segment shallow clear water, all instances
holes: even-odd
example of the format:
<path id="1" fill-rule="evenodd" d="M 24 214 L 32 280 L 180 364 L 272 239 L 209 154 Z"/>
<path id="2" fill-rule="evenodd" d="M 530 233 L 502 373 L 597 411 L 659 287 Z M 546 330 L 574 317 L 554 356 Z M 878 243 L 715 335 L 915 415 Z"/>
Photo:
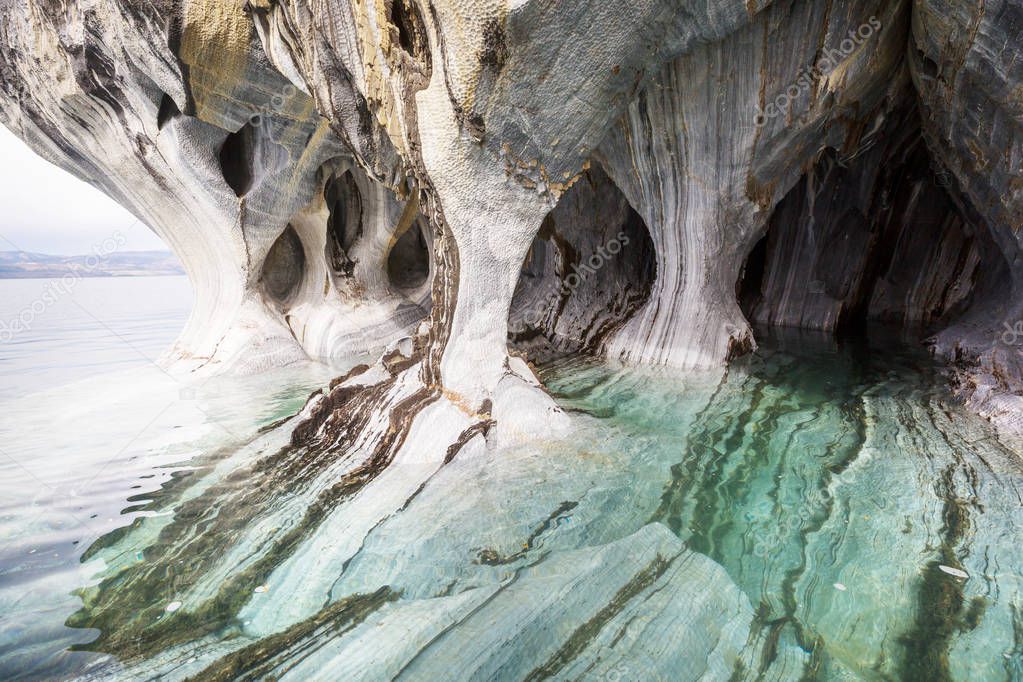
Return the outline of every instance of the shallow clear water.
<path id="1" fill-rule="evenodd" d="M 192 458 L 248 441 L 259 428 L 299 409 L 312 389 L 337 372 L 317 364 L 281 370 L 263 376 L 193 382 L 167 375 L 154 362 L 183 328 L 191 305 L 191 290 L 185 277 L 79 279 L 70 288 L 55 289 L 61 280 L 0 280 L 0 320 L 14 333 L 0 337 L 0 621 L 0 679 L 38 679 L 74 676 L 91 657 L 66 651 L 69 646 L 94 639 L 95 633 L 64 627 L 64 622 L 82 603 L 72 592 L 89 582 L 94 570 L 81 564 L 81 556 L 92 542 L 140 516 L 136 508 L 169 481 L 188 475 Z"/>
<path id="2" fill-rule="evenodd" d="M 996 440 L 988 425 L 950 402 L 941 376 L 918 354 L 885 346 L 854 345 L 842 347 L 799 334 L 769 340 L 758 356 L 740 364 L 709 396 L 679 400 L 667 383 L 646 373 L 569 366 L 552 370 L 548 382 L 568 403 L 614 422 L 627 440 L 650 440 L 658 462 L 671 465 L 648 521 L 664 523 L 693 549 L 720 564 L 750 600 L 756 614 L 752 631 L 766 642 L 753 666 L 743 668 L 745 678 L 800 679 L 1020 680 L 1023 675 L 1023 553 L 1023 460 Z M 648 494 L 635 496 L 636 504 L 650 505 Z"/>
<path id="3" fill-rule="evenodd" d="M 768 338 L 760 352 L 721 375 L 616 368 L 569 359 L 543 368 L 544 381 L 573 418 L 574 432 L 565 442 L 533 442 L 502 452 L 468 446 L 446 464 L 398 460 L 354 495 L 334 496 L 332 486 L 357 464 L 349 453 L 316 453 L 288 448 L 288 429 L 259 429 L 298 409 L 312 386 L 324 383 L 333 372 L 313 366 L 265 377 L 210 382 L 195 393 L 141 367 L 3 403 L 3 430 L 21 466 L 47 483 L 45 495 L 13 464 L 4 469 L 0 602 L 4 609 L 0 677 L 205 678 L 249 675 L 294 679 L 600 679 L 604 680 L 799 679 L 1019 680 L 1023 674 L 1023 459 L 999 443 L 988 425 L 950 402 L 941 376 L 917 353 L 888 346 L 838 346 L 807 336 Z"/>

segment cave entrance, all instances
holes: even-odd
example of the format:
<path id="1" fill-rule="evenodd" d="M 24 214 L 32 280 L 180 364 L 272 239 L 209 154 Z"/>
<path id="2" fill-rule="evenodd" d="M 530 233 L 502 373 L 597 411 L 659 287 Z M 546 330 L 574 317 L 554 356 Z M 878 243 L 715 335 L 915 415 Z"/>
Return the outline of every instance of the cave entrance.
<path id="1" fill-rule="evenodd" d="M 269 124 L 259 117 L 255 117 L 237 131 L 228 133 L 219 150 L 219 161 L 223 177 L 226 183 L 239 198 L 247 195 L 263 178 L 284 168 L 288 162 L 288 153 L 286 149 L 272 140 L 264 130 Z"/>
<path id="2" fill-rule="evenodd" d="M 351 171 L 346 171 L 340 176 L 332 176 L 327 183 L 325 190 L 325 200 L 329 211 L 327 228 L 326 257 L 332 271 L 336 275 L 351 277 L 356 262 L 351 253 L 363 234 L 363 199 Z"/>
<path id="3" fill-rule="evenodd" d="M 423 213 L 407 214 L 413 208 L 414 187 L 407 185 L 404 199 L 377 184 L 357 169 L 341 165 L 328 168 L 323 197 L 327 211 L 325 253 L 329 274 L 337 290 L 356 296 L 396 296 L 420 307 L 430 307 L 430 278 L 432 270 L 432 232 Z"/>
<path id="4" fill-rule="evenodd" d="M 869 326 L 882 325 L 920 336 L 946 325 L 966 309 L 980 279 L 998 278 L 1005 269 L 985 229 L 975 229 L 962 216 L 949 191 L 950 177 L 937 168 L 922 138 L 914 111 L 899 124 L 880 135 L 876 144 L 849 160 L 829 149 L 775 208 L 764 236 L 750 253 L 736 289 L 741 308 L 751 323 L 766 327 L 790 327 L 830 332 L 841 338 L 865 336 Z"/>
<path id="5" fill-rule="evenodd" d="M 536 360 L 571 352 L 600 353 L 606 341 L 646 303 L 656 276 L 655 248 L 646 224 L 603 170 L 594 166 L 578 180 L 546 218 L 526 257 L 514 295 L 509 323 L 509 343 Z"/>
<path id="6" fill-rule="evenodd" d="M 305 273 L 306 261 L 303 245 L 295 229 L 290 224 L 271 247 L 264 261 L 260 276 L 260 280 L 263 290 L 270 299 L 279 304 L 286 305 L 291 299 L 299 288 Z"/>
<path id="7" fill-rule="evenodd" d="M 424 219 L 420 216 L 411 225 L 394 243 L 387 257 L 387 272 L 390 285 L 399 290 L 405 292 L 418 290 L 426 284 L 430 276 L 431 255 L 430 248 L 430 233 Z"/>
<path id="8" fill-rule="evenodd" d="M 162 130 L 168 123 L 181 115 L 180 111 L 173 99 L 167 93 L 163 94 L 158 108 L 157 123 L 158 130 Z"/>

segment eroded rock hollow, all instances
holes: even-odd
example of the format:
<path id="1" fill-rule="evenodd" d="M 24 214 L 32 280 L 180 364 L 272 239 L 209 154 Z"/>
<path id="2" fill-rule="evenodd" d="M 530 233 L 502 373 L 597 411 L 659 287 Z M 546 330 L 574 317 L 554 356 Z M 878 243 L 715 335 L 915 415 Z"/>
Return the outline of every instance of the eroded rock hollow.
<path id="1" fill-rule="evenodd" d="M 46 158 L 102 189 L 141 218 L 178 253 L 194 286 L 196 299 L 190 323 L 164 361 L 176 371 L 252 371 L 300 360 L 376 352 L 384 358 L 311 401 L 295 441 L 363 427 L 361 441 L 389 461 L 418 420 L 443 421 L 448 446 L 492 432 L 558 429 L 562 420 L 525 359 L 584 351 L 622 362 L 711 369 L 757 347 L 752 325 L 794 326 L 855 335 L 874 321 L 897 326 L 953 365 L 955 389 L 977 409 L 1008 429 L 1021 427 L 1023 371 L 1016 343 L 1023 340 L 1019 227 L 1023 224 L 1022 3 L 963 0 L 720 1 L 684 8 L 670 0 L 549 2 L 374 0 L 365 3 L 190 0 L 159 2 L 1 0 L 0 120 Z"/>

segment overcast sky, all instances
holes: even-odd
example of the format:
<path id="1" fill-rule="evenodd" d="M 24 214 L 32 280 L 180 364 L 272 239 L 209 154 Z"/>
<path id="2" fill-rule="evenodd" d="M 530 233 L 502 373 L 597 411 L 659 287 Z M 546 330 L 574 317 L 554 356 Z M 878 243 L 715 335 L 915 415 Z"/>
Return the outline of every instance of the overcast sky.
<path id="1" fill-rule="evenodd" d="M 121 250 L 167 250 L 162 241 L 145 226 L 103 193 L 37 156 L 15 135 L 0 124 L 0 251 L 20 250 L 61 255 L 91 254 L 93 245 L 100 244 L 118 230 L 126 237 L 126 244 Z"/>

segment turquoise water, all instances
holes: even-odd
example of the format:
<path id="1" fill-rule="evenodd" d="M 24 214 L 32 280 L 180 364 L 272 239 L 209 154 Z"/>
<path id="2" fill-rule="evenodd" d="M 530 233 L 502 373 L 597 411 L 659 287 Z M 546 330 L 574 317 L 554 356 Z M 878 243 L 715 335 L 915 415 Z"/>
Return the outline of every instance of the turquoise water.
<path id="1" fill-rule="evenodd" d="M 692 549 L 718 562 L 748 597 L 756 613 L 753 631 L 767 642 L 755 667 L 744 669 L 745 678 L 799 679 L 1018 680 L 1023 676 L 1023 555 L 1018 551 L 1023 534 L 1023 469 L 1019 455 L 998 443 L 988 425 L 951 403 L 940 375 L 918 354 L 862 344 L 840 348 L 809 335 L 770 340 L 758 356 L 740 364 L 710 395 L 692 402 L 674 397 L 669 384 L 652 377 L 594 367 L 553 368 L 547 381 L 568 404 L 612 421 L 632 439 L 650 441 L 659 461 L 671 465 L 648 521 L 664 523 Z M 650 505 L 644 494 L 636 503 Z"/>
<path id="2" fill-rule="evenodd" d="M 182 399 L 180 386 L 154 372 L 111 373 L 3 403 L 5 438 L 22 464 L 54 489 L 30 500 L 31 477 L 5 468 L 0 594 L 4 615 L 0 678 L 185 679 L 271 678 L 305 680 L 451 679 L 738 680 L 1023 680 L 1023 461 L 980 420 L 951 401 L 941 375 L 917 351 L 889 344 L 836 346 L 812 336 L 778 336 L 724 374 L 679 374 L 660 370 L 619 368 L 568 358 L 542 368 L 543 380 L 574 421 L 571 437 L 501 450 L 468 447 L 440 466 L 398 460 L 354 495 L 329 494 L 358 463 L 355 453 L 293 449 L 288 430 L 270 428 L 275 420 L 298 410 L 311 389 L 337 372 L 314 366 L 268 377 L 213 381 Z"/>

